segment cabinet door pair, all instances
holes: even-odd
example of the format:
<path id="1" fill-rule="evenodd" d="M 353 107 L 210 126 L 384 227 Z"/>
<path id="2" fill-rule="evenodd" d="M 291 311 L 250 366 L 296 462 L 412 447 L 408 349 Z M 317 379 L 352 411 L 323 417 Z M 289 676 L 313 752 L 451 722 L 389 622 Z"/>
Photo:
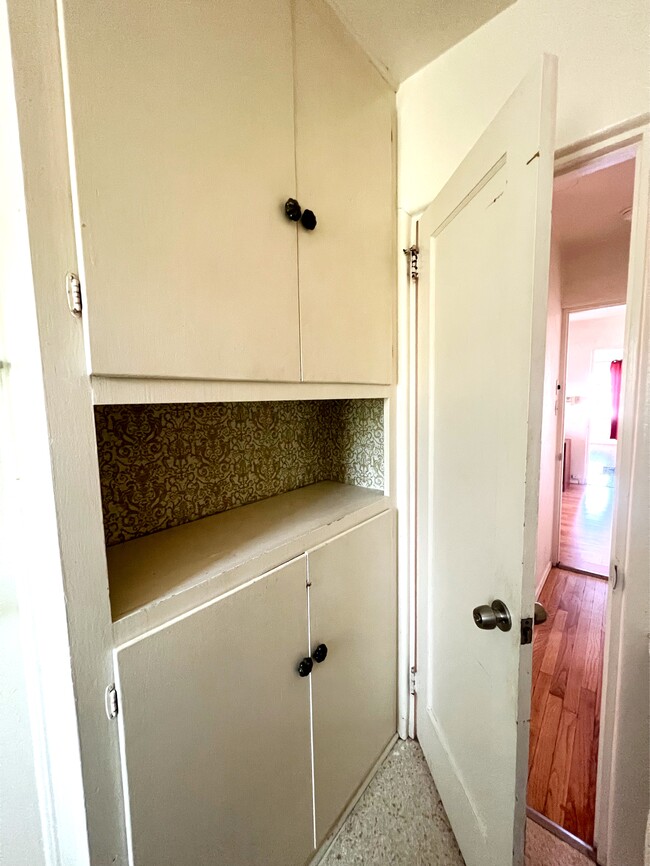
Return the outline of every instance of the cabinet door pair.
<path id="1" fill-rule="evenodd" d="M 161 4 L 130 0 L 63 0 L 64 48 L 67 69 L 78 250 L 90 371 L 98 375 L 242 380 L 387 383 L 391 381 L 394 266 L 394 200 L 392 134 L 394 96 L 323 0 L 171 0 Z M 310 232 L 285 217 L 284 204 L 290 196 L 315 212 L 319 224 Z"/>
<path id="2" fill-rule="evenodd" d="M 180 863 L 255 866 L 302 866 L 319 846 L 396 731 L 396 592 L 392 513 L 387 512 L 216 601 L 208 603 L 117 651 L 125 794 L 131 866 L 176 866 Z M 297 675 L 298 662 L 322 642 L 328 646 L 327 658 L 306 677 Z M 307 573 L 311 584 L 308 616 Z M 312 789 L 312 745 L 315 777 Z"/>

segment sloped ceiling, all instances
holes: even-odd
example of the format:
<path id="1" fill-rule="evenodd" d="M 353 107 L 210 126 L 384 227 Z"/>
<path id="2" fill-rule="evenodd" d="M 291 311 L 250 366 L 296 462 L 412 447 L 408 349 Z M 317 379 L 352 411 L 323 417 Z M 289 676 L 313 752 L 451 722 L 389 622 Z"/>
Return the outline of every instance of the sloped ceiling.
<path id="1" fill-rule="evenodd" d="M 439 56 L 510 5 L 514 0 L 329 0 L 331 5 L 371 58 L 395 87 L 415 72 Z"/>
<path id="2" fill-rule="evenodd" d="M 562 248 L 569 249 L 629 238 L 630 230 L 629 211 L 633 201 L 635 165 L 634 160 L 629 159 L 597 171 L 579 170 L 556 178 L 554 185 L 553 210 L 553 227 Z"/>

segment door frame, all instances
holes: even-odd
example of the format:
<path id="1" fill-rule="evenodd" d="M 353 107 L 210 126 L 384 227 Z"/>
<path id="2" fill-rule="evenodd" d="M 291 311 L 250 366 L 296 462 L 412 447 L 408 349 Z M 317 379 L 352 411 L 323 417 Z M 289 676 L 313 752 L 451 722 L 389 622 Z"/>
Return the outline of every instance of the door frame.
<path id="1" fill-rule="evenodd" d="M 612 848 L 612 808 L 610 790 L 616 757 L 614 745 L 618 699 L 620 646 L 624 638 L 623 629 L 631 624 L 622 622 L 622 596 L 624 580 L 613 590 L 615 572 L 622 576 L 628 558 L 631 490 L 634 479 L 636 431 L 640 421 L 641 397 L 638 393 L 639 370 L 642 359 L 642 333 L 646 270 L 646 249 L 648 225 L 648 180 L 650 176 L 650 115 L 645 115 L 559 150 L 556 154 L 556 177 L 587 165 L 593 169 L 632 157 L 636 160 L 627 288 L 624 351 L 626 362 L 620 399 L 624 410 L 617 447 L 617 485 L 615 493 L 607 604 L 596 796 L 594 847 L 598 853 L 598 862 L 606 864 Z M 563 307 L 560 368 L 563 399 L 565 391 L 569 316 L 570 312 L 612 305 L 599 303 Z M 561 484 L 556 482 L 553 553 L 555 562 L 559 562 L 559 526 L 561 502 Z M 564 398 L 558 414 L 558 447 L 564 428 Z"/>
<path id="2" fill-rule="evenodd" d="M 617 458 L 620 475 L 615 498 L 610 581 L 616 567 L 621 578 L 620 591 L 608 593 L 598 765 L 594 846 L 600 851 L 599 862 L 605 866 L 616 842 L 613 810 L 615 805 L 609 795 L 616 756 L 613 745 L 618 697 L 620 648 L 624 637 L 621 599 L 624 588 L 623 568 L 627 561 L 629 549 L 627 534 L 630 521 L 630 495 L 636 460 L 634 450 L 641 419 L 642 398 L 638 393 L 639 372 L 644 353 L 642 342 L 643 307 L 646 290 L 646 240 L 648 229 L 648 189 L 650 177 L 650 116 L 648 112 L 556 150 L 554 175 L 558 176 L 588 164 L 611 161 L 613 153 L 630 147 L 636 161 L 626 306 L 625 344 L 624 349 L 627 360 L 621 399 L 627 421 L 619 439 Z M 422 538 L 415 505 L 418 500 L 417 431 L 418 403 L 417 277 L 413 277 L 409 247 L 418 245 L 417 223 L 424 209 L 413 212 L 400 211 L 398 225 L 398 241 L 406 256 L 398 267 L 398 384 L 396 396 L 396 417 L 409 419 L 397 431 L 397 503 L 399 514 L 399 582 L 403 604 L 401 616 L 409 621 L 408 671 L 400 671 L 401 735 L 415 736 L 416 626 L 416 552 Z M 568 307 L 563 313 L 560 369 L 565 377 Z M 562 427 L 563 431 L 564 408 L 562 399 Z"/>

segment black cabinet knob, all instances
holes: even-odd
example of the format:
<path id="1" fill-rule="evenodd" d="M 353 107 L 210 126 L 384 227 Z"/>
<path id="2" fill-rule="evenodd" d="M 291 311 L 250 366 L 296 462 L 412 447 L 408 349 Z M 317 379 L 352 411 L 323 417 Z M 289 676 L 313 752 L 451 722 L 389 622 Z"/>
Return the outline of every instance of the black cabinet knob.
<path id="1" fill-rule="evenodd" d="M 306 209 L 302 212 L 301 223 L 304 228 L 308 230 L 314 230 L 317 224 L 317 220 L 314 212 L 308 209 Z"/>
<path id="2" fill-rule="evenodd" d="M 288 218 L 293 221 L 299 221 L 302 215 L 302 210 L 300 205 L 298 201 L 290 197 L 285 204 L 285 213 Z"/>
<path id="3" fill-rule="evenodd" d="M 297 671 L 300 677 L 305 677 L 309 676 L 313 668 L 313 662 L 310 657 L 306 657 L 301 660 L 298 666 Z"/>
<path id="4" fill-rule="evenodd" d="M 319 644 L 313 652 L 312 657 L 314 661 L 318 663 L 322 663 L 326 659 L 328 652 L 328 647 L 324 644 Z"/>

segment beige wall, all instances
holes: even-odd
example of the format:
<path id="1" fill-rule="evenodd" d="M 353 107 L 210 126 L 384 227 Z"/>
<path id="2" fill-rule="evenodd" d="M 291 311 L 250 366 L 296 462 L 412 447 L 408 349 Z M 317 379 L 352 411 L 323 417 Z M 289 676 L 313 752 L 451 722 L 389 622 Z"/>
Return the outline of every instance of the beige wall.
<path id="1" fill-rule="evenodd" d="M 31 727 L 28 672 L 33 673 L 27 659 L 25 612 L 20 610 L 18 602 L 20 574 L 15 569 L 12 523 L 11 517 L 16 512 L 15 477 L 18 473 L 13 459 L 12 416 L 10 400 L 11 367 L 7 363 L 0 371 L 0 863 L 7 866 L 42 866 L 44 862 L 39 801 L 35 765 L 35 753 Z M 6 318 L 4 290 L 17 286 L 24 292 L 20 262 L 26 248 L 21 207 L 22 176 L 16 173 L 17 157 L 17 136 L 7 31 L 4 7 L 0 7 L 0 191 L 0 335 L 0 360 L 5 361 L 10 357 L 4 325 Z M 20 549 L 20 563 L 26 566 L 31 557 L 25 556 L 26 547 Z M 32 544 L 36 536 L 31 532 Z"/>
<path id="2" fill-rule="evenodd" d="M 559 56 L 559 75 L 557 143 L 560 147 L 650 110 L 650 4 L 645 0 L 627 0 L 623 3 L 592 2 L 588 0 L 520 0 L 405 82 L 398 90 L 399 205 L 412 214 L 429 203 L 543 50 Z"/>
<path id="3" fill-rule="evenodd" d="M 556 411 L 557 395 L 556 385 L 559 377 L 560 346 L 562 322 L 561 289 L 561 266 L 559 245 L 553 236 L 551 248 L 545 364 L 543 418 L 542 423 L 537 551 L 536 576 L 536 590 L 539 588 L 551 565 L 552 554 L 555 482 L 557 475 L 557 415 Z"/>

